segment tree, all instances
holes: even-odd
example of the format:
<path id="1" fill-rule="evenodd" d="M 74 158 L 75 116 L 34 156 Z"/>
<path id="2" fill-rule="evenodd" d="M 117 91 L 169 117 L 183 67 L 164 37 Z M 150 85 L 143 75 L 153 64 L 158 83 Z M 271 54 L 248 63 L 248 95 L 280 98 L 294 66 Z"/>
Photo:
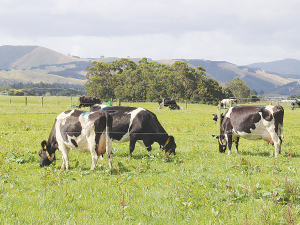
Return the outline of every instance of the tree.
<path id="1" fill-rule="evenodd" d="M 205 69 L 201 67 L 197 67 L 196 69 L 189 67 L 187 63 L 180 61 L 176 61 L 172 66 L 156 63 L 158 62 L 148 62 L 147 58 L 144 57 L 136 64 L 128 59 L 123 59 L 111 62 L 112 63 L 97 62 L 93 62 L 91 67 L 86 67 L 88 72 L 86 76 L 87 81 L 85 85 L 87 88 L 86 90 L 89 96 L 96 96 L 102 99 L 118 98 L 124 100 L 132 101 L 143 100 L 155 100 L 158 98 L 178 98 L 196 101 L 202 101 L 209 102 L 217 101 L 225 97 L 225 92 L 216 80 L 214 80 L 205 76 Z"/>
<path id="2" fill-rule="evenodd" d="M 250 95 L 250 89 L 247 85 L 245 81 L 240 79 L 241 78 L 230 79 L 229 83 L 225 83 L 226 87 L 230 88 L 235 97 L 241 102 L 245 101 Z"/>

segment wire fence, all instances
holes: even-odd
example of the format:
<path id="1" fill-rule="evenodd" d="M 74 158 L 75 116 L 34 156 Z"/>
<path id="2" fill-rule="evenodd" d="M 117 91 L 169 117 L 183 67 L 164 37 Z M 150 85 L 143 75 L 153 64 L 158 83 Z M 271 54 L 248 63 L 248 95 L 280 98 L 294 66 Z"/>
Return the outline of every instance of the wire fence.
<path id="1" fill-rule="evenodd" d="M 79 96 L 16 96 L 0 95 L 0 105 L 16 104 L 23 105 L 42 105 L 40 106 L 49 105 L 67 105 L 75 107 L 79 105 Z M 236 98 L 239 104 L 267 104 L 271 105 L 280 104 L 290 104 L 298 98 L 290 98 L 286 97 L 268 97 L 260 98 L 258 102 L 254 99 L 244 98 Z M 179 105 L 196 104 L 217 105 L 219 101 L 200 101 L 196 102 L 182 99 L 178 99 L 174 98 Z M 156 100 L 141 100 L 123 101 L 119 99 L 110 99 L 109 101 L 121 104 L 122 102 L 127 103 L 138 103 L 159 102 Z M 104 100 L 103 102 L 107 102 L 109 100 Z"/>

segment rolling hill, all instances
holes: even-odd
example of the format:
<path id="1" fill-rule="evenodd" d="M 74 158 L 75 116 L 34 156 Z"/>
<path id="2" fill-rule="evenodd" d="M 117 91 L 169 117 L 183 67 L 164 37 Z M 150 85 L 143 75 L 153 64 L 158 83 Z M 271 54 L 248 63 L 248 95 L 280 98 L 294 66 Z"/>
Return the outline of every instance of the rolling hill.
<path id="1" fill-rule="evenodd" d="M 102 61 L 108 63 L 112 61 L 119 60 L 120 58 L 113 57 L 97 59 L 84 59 L 59 53 L 50 49 L 38 46 L 0 46 L 0 84 L 5 82 L 11 84 L 21 82 L 25 83 L 30 82 L 36 83 L 40 82 L 51 83 L 57 83 L 78 84 L 83 85 L 85 82 L 86 67 L 91 65 L 91 61 Z M 170 60 L 157 60 L 156 62 L 170 65 L 179 60 L 188 63 L 188 65 L 195 68 L 201 66 L 206 69 L 206 75 L 216 80 L 222 84 L 230 81 L 230 80 L 238 77 L 246 81 L 247 85 L 252 89 L 259 91 L 263 90 L 266 93 L 290 95 L 300 93 L 300 61 L 291 59 L 267 63 L 258 63 L 245 66 L 240 66 L 224 61 L 214 61 L 195 59 L 174 59 Z M 136 64 L 141 58 L 131 58 Z"/>

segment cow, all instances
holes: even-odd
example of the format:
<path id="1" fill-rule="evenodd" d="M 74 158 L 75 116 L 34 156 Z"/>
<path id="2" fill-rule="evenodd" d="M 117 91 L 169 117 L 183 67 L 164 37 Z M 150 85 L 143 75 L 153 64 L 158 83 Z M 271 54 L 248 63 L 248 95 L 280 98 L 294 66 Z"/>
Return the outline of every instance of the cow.
<path id="1" fill-rule="evenodd" d="M 221 107 L 225 108 L 226 110 L 226 106 L 232 106 L 237 103 L 237 99 L 223 99 L 221 102 Z"/>
<path id="2" fill-rule="evenodd" d="M 175 155 L 175 150 L 176 146 L 175 141 L 173 136 L 169 136 L 159 122 L 155 114 L 143 108 L 128 107 L 118 106 L 112 106 L 100 105 L 98 104 L 91 107 L 90 111 L 107 111 L 113 117 L 112 132 L 112 137 L 114 141 L 121 142 L 130 142 L 129 149 L 129 157 L 132 157 L 132 153 L 134 150 L 136 142 L 139 142 L 142 146 L 146 148 L 150 154 L 152 149 L 151 145 L 156 141 L 161 147 L 161 149 L 165 150 L 167 153 Z"/>
<path id="3" fill-rule="evenodd" d="M 69 163 L 68 154 L 70 150 L 76 150 L 84 152 L 89 151 L 92 157 L 92 163 L 91 170 L 94 170 L 98 159 L 99 155 L 103 156 L 105 152 L 107 153 L 109 160 L 110 173 L 112 173 L 112 160 L 113 160 L 111 132 L 112 128 L 112 117 L 106 111 L 96 112 L 88 112 L 76 110 L 70 110 L 59 114 L 56 118 L 51 132 L 47 141 L 45 140 L 41 142 L 41 148 L 38 155 L 41 157 L 40 164 L 41 167 L 51 164 L 55 159 L 55 151 L 58 149 L 62 154 L 62 164 L 61 169 L 64 169 L 69 170 Z"/>
<path id="4" fill-rule="evenodd" d="M 226 152 L 226 146 L 228 145 L 229 150 L 227 155 L 231 155 L 232 142 L 235 142 L 236 149 L 236 153 L 238 153 L 238 148 L 239 138 L 242 137 L 246 139 L 255 140 L 262 139 L 275 146 L 275 158 L 280 154 L 281 146 L 283 135 L 283 121 L 284 111 L 281 106 L 273 106 L 269 105 L 267 106 L 237 106 L 229 108 L 224 117 L 221 121 L 220 136 L 215 136 L 219 142 L 219 152 Z"/>
<path id="5" fill-rule="evenodd" d="M 296 100 L 294 100 L 291 104 L 291 109 L 294 110 L 296 108 L 300 108 L 300 100 L 298 99 Z"/>
<path id="6" fill-rule="evenodd" d="M 164 101 L 161 100 L 163 99 L 159 99 L 158 101 L 159 105 L 158 109 L 162 109 L 164 105 L 164 107 L 169 107 L 169 109 L 173 110 L 177 109 L 178 110 L 183 110 L 183 107 L 178 106 L 175 100 L 173 99 L 164 99 Z"/>
<path id="7" fill-rule="evenodd" d="M 95 104 L 101 104 L 101 103 L 100 99 L 91 97 L 87 97 L 83 96 L 79 98 L 79 104 L 78 108 L 81 108 L 82 106 L 85 107 L 91 107 Z"/>

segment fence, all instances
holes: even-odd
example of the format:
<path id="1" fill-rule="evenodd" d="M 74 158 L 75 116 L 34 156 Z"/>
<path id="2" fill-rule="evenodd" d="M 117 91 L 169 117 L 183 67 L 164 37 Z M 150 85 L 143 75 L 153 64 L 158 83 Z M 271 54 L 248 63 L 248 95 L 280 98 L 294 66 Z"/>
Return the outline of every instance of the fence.
<path id="1" fill-rule="evenodd" d="M 79 101 L 79 97 L 71 96 L 34 96 L 14 96 L 0 95 L 0 105 L 12 104 L 31 105 L 42 105 L 40 106 L 49 105 L 64 105 L 77 106 Z M 264 104 L 268 105 L 283 104 L 289 104 L 295 99 L 288 99 L 285 97 L 267 97 L 257 102 L 252 102 L 248 99 L 238 99 L 238 103 L 243 102 L 242 104 Z M 185 100 L 175 100 L 181 106 L 187 108 L 191 101 Z M 204 102 L 199 102 L 198 104 L 205 104 L 218 105 L 218 101 L 208 101 Z M 147 102 L 157 102 L 155 101 L 139 100 L 134 102 L 146 103 Z M 115 104 L 121 105 L 121 100 L 115 100 Z M 196 104 L 198 102 L 192 102 Z"/>

